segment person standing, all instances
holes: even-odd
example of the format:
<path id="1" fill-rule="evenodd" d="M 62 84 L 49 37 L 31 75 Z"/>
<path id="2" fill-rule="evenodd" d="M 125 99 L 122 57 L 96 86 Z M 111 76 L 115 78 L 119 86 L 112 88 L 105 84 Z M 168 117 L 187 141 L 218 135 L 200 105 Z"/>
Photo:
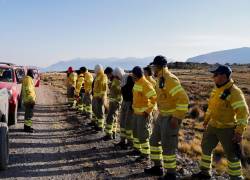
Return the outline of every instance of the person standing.
<path id="1" fill-rule="evenodd" d="M 107 99 L 107 91 L 108 81 L 107 77 L 104 73 L 103 67 L 100 65 L 96 65 L 95 68 L 95 73 L 96 75 L 93 86 L 93 106 L 92 104 L 94 114 L 95 116 L 94 123 L 95 121 L 95 129 L 98 131 L 103 131 L 104 127 L 105 111 L 104 105 L 105 99 L 106 97 Z"/>
<path id="2" fill-rule="evenodd" d="M 163 56 L 156 56 L 151 64 L 150 64 L 154 73 L 157 78 L 156 93 L 157 91 L 157 104 L 159 112 L 159 115 L 157 119 L 154 123 L 153 131 L 150 140 L 150 157 L 154 164 L 151 168 L 148 168 L 144 170 L 145 173 L 155 175 L 162 176 L 164 172 L 163 173 L 163 168 L 165 169 L 165 175 L 162 179 L 172 180 L 176 180 L 176 150 L 178 146 L 178 134 L 180 126 L 182 120 L 185 116 L 188 111 L 188 106 L 189 102 L 188 97 L 185 91 L 177 77 L 168 70 L 167 65 L 167 59 Z M 163 161 L 164 168 L 162 167 L 162 159 Z"/>
<path id="3" fill-rule="evenodd" d="M 144 76 L 142 68 L 138 66 L 137 66 L 133 68 L 132 72 L 135 82 L 133 89 L 133 103 L 132 105 L 134 114 L 133 117 L 133 129 L 134 147 L 141 152 L 140 157 L 137 158 L 136 161 L 141 161 L 146 160 L 149 158 L 150 150 L 149 140 L 150 132 L 150 125 L 151 119 L 152 114 L 151 114 L 156 103 L 156 94 L 155 90 L 152 85 Z"/>
<path id="4" fill-rule="evenodd" d="M 32 133 L 34 130 L 32 127 L 33 122 L 32 121 L 33 116 L 34 112 L 34 108 L 36 100 L 36 95 L 35 88 L 33 80 L 34 76 L 33 77 L 33 72 L 30 68 L 27 72 L 27 74 L 24 78 L 22 84 L 22 97 L 24 105 L 25 110 L 24 121 L 24 131 Z"/>
<path id="5" fill-rule="evenodd" d="M 75 93 L 76 109 L 80 112 L 82 113 L 83 111 L 83 94 L 84 94 L 83 90 L 84 78 L 83 67 L 81 67 L 78 72 L 78 75 L 76 83 Z"/>
<path id="6" fill-rule="evenodd" d="M 73 106 L 74 102 L 74 92 L 76 87 L 77 75 L 74 71 L 72 67 L 69 67 L 67 71 L 67 92 L 68 102 L 70 106 Z"/>
<path id="7" fill-rule="evenodd" d="M 219 65 L 210 71 L 213 75 L 213 80 L 216 87 L 212 91 L 208 103 L 208 108 L 205 115 L 204 126 L 205 130 L 202 141 L 201 145 L 202 149 L 202 155 L 200 163 L 200 172 L 192 175 L 192 179 L 211 179 L 211 174 L 212 152 L 219 142 L 220 142 L 225 152 L 228 163 L 228 173 L 231 180 L 245 179 L 242 176 L 242 170 L 240 158 L 238 155 L 238 147 L 242 140 L 242 135 L 245 130 L 248 123 L 249 115 L 249 110 L 243 93 L 239 87 L 237 87 L 231 77 L 232 71 L 230 67 L 223 65 Z"/>
<path id="8" fill-rule="evenodd" d="M 83 90 L 84 88 L 83 105 L 83 112 L 86 116 L 87 118 L 92 119 L 92 89 L 93 77 L 91 73 L 89 72 L 88 71 L 86 67 L 82 67 L 82 70 L 84 77 Z"/>
<path id="9" fill-rule="evenodd" d="M 122 76 L 121 84 L 122 102 L 120 113 L 120 118 L 119 116 L 120 122 L 120 142 L 119 142 L 114 146 L 122 149 L 126 149 L 133 146 L 133 133 L 132 129 L 133 113 L 132 107 L 133 99 L 133 90 L 134 82 L 133 78 L 131 74 L 126 74 Z"/>
<path id="10" fill-rule="evenodd" d="M 108 75 L 109 79 L 111 80 L 111 84 L 109 98 L 109 109 L 106 121 L 105 132 L 106 132 L 106 136 L 104 136 L 103 140 L 106 141 L 110 140 L 115 139 L 116 135 L 116 131 L 118 114 L 120 107 L 122 98 L 121 93 L 121 80 L 124 74 L 125 74 L 123 70 L 120 68 L 114 68 L 116 69 L 112 72 L 112 76 L 110 75 Z"/>

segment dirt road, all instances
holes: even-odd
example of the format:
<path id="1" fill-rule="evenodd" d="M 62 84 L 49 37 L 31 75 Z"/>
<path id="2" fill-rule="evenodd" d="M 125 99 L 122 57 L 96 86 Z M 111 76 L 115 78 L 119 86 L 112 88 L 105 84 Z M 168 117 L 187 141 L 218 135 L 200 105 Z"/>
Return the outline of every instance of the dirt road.
<path id="1" fill-rule="evenodd" d="M 32 134 L 22 132 L 23 124 L 23 112 L 19 112 L 18 124 L 10 129 L 10 157 L 9 168 L 5 171 L 0 172 L 0 179 L 156 179 L 156 177 L 146 177 L 142 171 L 146 164 L 134 162 L 135 157 L 129 155 L 131 151 L 118 151 L 114 149 L 113 142 L 105 142 L 101 140 L 102 133 L 95 134 L 90 127 L 87 126 L 88 120 L 73 111 L 70 111 L 65 103 L 66 99 L 63 95 L 55 91 L 49 86 L 42 85 L 37 91 L 38 98 L 36 108 L 35 106 L 34 127 L 37 131 Z"/>

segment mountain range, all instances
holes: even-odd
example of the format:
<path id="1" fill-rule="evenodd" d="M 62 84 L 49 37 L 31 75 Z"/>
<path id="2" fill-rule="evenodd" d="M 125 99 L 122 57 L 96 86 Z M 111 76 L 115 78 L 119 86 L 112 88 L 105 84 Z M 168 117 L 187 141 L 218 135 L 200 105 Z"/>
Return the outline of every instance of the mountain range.
<path id="1" fill-rule="evenodd" d="M 187 59 L 187 62 L 207 63 L 212 64 L 218 63 L 223 64 L 229 63 L 230 64 L 236 63 L 239 64 L 246 64 L 250 63 L 250 48 L 248 47 L 242 47 L 244 48 L 239 48 L 226 50 L 213 52 L 210 53 L 197 56 Z"/>
<path id="2" fill-rule="evenodd" d="M 142 66 L 142 67 L 146 66 L 151 62 L 153 61 L 153 57 L 137 58 L 133 57 L 130 57 L 126 58 L 77 58 L 67 61 L 61 61 L 50 66 L 45 68 L 41 68 L 42 73 L 43 72 L 58 71 L 63 71 L 67 70 L 68 67 L 72 65 L 73 69 L 78 69 L 83 66 L 84 66 L 90 69 L 94 69 L 94 68 L 96 64 L 100 64 L 104 66 L 105 67 L 109 66 L 114 67 L 120 67 L 127 70 L 131 70 L 134 66 Z"/>
<path id="3" fill-rule="evenodd" d="M 95 65 L 97 64 L 101 64 L 105 67 L 109 66 L 114 67 L 120 67 L 127 70 L 131 70 L 134 66 L 139 66 L 143 67 L 147 66 L 150 62 L 152 62 L 154 57 L 137 58 L 135 57 L 129 57 L 127 58 L 76 58 L 71 60 L 65 61 L 60 61 L 52 65 L 45 68 L 43 68 L 39 69 L 43 72 L 58 71 L 63 71 L 67 70 L 68 67 L 71 66 L 75 69 L 79 69 L 80 67 L 85 66 L 90 69 L 94 69 Z M 197 56 L 187 59 L 187 62 L 202 63 L 214 64 L 217 63 L 224 64 L 228 63 L 231 64 L 235 63 L 240 64 L 249 64 L 250 62 L 250 48 L 248 47 L 242 47 L 244 48 L 239 48 L 220 51 L 212 52 L 210 53 Z M 167 60 L 171 62 L 175 60 L 169 59 Z"/>

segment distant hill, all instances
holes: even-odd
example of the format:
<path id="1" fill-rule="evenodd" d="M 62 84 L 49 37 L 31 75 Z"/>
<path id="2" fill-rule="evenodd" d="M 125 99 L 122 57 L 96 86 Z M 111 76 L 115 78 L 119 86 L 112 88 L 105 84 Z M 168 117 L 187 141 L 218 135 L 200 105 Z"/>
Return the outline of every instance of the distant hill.
<path id="1" fill-rule="evenodd" d="M 79 69 L 80 67 L 85 66 L 90 69 L 94 69 L 95 65 L 97 64 L 101 64 L 105 67 L 109 66 L 114 67 L 120 67 L 127 70 L 131 70 L 134 66 L 138 65 L 142 67 L 146 66 L 147 65 L 151 62 L 152 62 L 154 57 L 137 58 L 133 57 L 129 57 L 127 58 L 78 58 L 67 61 L 61 61 L 52 65 L 48 67 L 44 68 L 41 69 L 42 72 L 59 71 L 63 71 L 67 70 L 68 67 L 71 66 L 75 69 Z"/>
<path id="2" fill-rule="evenodd" d="M 250 48 L 248 47 L 244 47 L 242 48 L 232 49 L 228 50 L 212 52 L 207 54 L 197 56 L 187 59 L 187 62 L 192 62 L 203 63 L 205 62 L 211 64 L 219 63 L 224 64 L 228 63 L 231 64 L 235 63 L 240 64 L 249 64 L 250 62 Z"/>

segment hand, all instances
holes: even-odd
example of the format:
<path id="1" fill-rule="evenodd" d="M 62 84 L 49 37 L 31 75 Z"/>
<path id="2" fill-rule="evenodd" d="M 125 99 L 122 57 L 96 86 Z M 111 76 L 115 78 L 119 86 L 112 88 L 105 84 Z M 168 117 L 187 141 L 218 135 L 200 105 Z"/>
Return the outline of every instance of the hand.
<path id="1" fill-rule="evenodd" d="M 170 121 L 170 127 L 174 129 L 175 129 L 179 126 L 179 122 L 182 121 L 178 118 L 174 117 L 172 117 Z"/>
<path id="2" fill-rule="evenodd" d="M 242 140 L 242 134 L 235 132 L 234 136 L 232 140 L 234 143 L 240 143 Z"/>

